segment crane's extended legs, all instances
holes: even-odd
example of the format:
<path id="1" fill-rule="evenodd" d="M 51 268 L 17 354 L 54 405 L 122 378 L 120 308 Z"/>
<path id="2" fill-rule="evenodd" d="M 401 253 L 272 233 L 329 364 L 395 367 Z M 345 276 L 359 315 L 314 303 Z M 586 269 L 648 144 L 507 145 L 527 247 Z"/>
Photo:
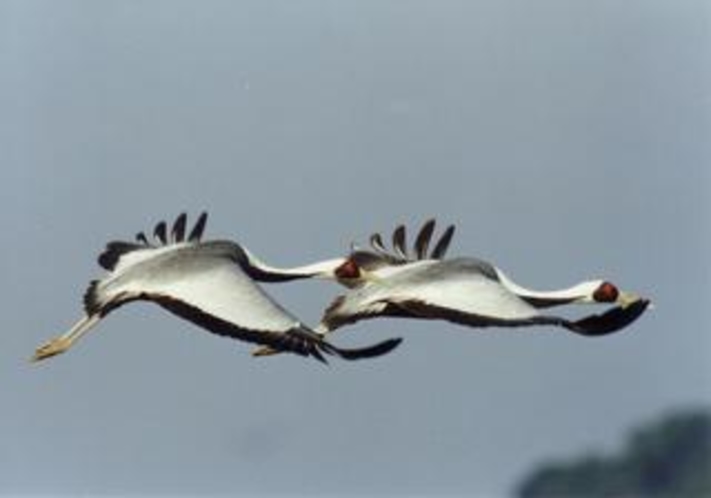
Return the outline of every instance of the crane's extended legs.
<path id="1" fill-rule="evenodd" d="M 46 342 L 37 348 L 31 360 L 35 362 L 60 354 L 66 351 L 101 319 L 101 316 L 95 314 L 85 316 L 80 320 L 67 332 Z"/>
<path id="2" fill-rule="evenodd" d="M 252 351 L 252 357 L 258 357 L 269 356 L 279 354 L 282 352 L 269 346 L 260 346 Z"/>

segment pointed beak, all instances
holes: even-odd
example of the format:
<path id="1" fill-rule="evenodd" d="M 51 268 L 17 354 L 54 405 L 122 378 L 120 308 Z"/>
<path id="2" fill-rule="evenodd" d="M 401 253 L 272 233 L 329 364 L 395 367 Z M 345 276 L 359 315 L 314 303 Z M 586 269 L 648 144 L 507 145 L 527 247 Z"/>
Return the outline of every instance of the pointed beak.
<path id="1" fill-rule="evenodd" d="M 626 308 L 632 304 L 640 300 L 642 297 L 634 293 L 628 292 L 620 292 L 617 300 L 617 304 L 623 308 Z"/>

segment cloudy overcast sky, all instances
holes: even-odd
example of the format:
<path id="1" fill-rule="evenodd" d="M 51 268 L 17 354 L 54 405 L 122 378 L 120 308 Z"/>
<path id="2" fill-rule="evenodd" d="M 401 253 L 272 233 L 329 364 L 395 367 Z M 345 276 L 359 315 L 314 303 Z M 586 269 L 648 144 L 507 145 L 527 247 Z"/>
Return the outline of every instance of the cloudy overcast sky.
<path id="1" fill-rule="evenodd" d="M 5 241 L 0 247 L 2 317 L 0 357 L 0 494 L 89 494 L 396 494 L 507 496 L 519 478 L 542 459 L 614 447 L 629 427 L 675 408 L 711 404 L 710 234 L 711 126 L 711 10 L 707 1 L 438 1 L 46 2 L 0 0 L 0 219 Z M 210 210 L 209 235 L 237 239 L 271 264 L 294 265 L 342 254 L 350 242 L 405 222 L 416 226 L 429 216 L 459 226 L 451 253 L 488 258 L 525 286 L 554 289 L 598 275 L 651 297 L 657 306 L 625 332 L 593 341 L 553 329 L 479 331 L 442 323 L 373 320 L 342 331 L 333 341 L 344 346 L 401 334 L 407 340 L 391 355 L 376 361 L 322 365 L 295 357 L 252 359 L 246 346 L 207 334 L 151 305 L 135 305 L 116 312 L 68 354 L 37 366 L 26 363 L 36 345 L 68 328 L 81 314 L 81 294 L 98 271 L 94 258 L 108 239 L 127 237 L 183 210 L 195 213 Z M 268 288 L 289 308 L 310 324 L 339 289 L 329 283 L 307 282 Z"/>

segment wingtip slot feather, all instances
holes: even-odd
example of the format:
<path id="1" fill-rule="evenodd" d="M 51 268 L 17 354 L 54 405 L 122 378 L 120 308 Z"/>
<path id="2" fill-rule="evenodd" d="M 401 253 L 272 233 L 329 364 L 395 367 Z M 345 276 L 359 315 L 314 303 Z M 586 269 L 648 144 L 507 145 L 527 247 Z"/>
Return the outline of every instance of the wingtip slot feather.
<path id="1" fill-rule="evenodd" d="M 208 214 L 205 210 L 200 215 L 198 219 L 192 229 L 187 239 L 191 242 L 197 242 L 201 240 L 207 222 Z"/>
<path id="2" fill-rule="evenodd" d="M 176 219 L 173 225 L 171 233 L 172 241 L 175 242 L 180 242 L 184 241 L 185 235 L 186 226 L 187 218 L 187 214 L 183 211 Z"/>

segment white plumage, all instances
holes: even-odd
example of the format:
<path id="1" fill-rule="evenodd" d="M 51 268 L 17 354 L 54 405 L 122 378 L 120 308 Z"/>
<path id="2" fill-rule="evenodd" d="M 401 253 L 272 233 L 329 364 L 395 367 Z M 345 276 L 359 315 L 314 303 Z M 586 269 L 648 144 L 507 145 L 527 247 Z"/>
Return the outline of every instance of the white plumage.
<path id="1" fill-rule="evenodd" d="M 634 322 L 649 307 L 650 301 L 621 291 L 605 280 L 589 280 L 561 290 L 537 291 L 518 285 L 495 266 L 475 258 L 444 259 L 454 234 L 454 226 L 449 226 L 429 251 L 435 226 L 434 219 L 425 223 L 409 251 L 404 226 L 397 226 L 392 235 L 393 250 L 389 252 L 378 233 L 370 237 L 370 249 L 353 248 L 348 256 L 297 267 L 284 269 L 267 266 L 240 244 L 224 240 L 202 241 L 207 215 L 203 213 L 187 236 L 185 213 L 177 218 L 169 234 L 166 222 L 157 223 L 152 241 L 142 232 L 136 235 L 136 242 L 116 241 L 109 243 L 97 261 L 109 273 L 91 283 L 84 297 L 85 316 L 67 332 L 38 348 L 33 359 L 40 360 L 64 352 L 113 309 L 136 300 L 151 301 L 213 333 L 257 344 L 256 355 L 291 352 L 324 360 L 323 353 L 351 360 L 383 355 L 395 348 L 401 339 L 389 339 L 369 347 L 352 349 L 337 348 L 324 340 L 324 335 L 347 324 L 374 317 L 404 317 L 426 319 L 442 319 L 472 327 L 548 325 L 559 326 L 584 336 L 598 336 L 615 332 Z M 313 277 L 337 280 L 350 289 L 327 308 L 319 327 L 312 331 L 268 295 L 256 282 L 282 282 Z M 575 321 L 546 313 L 548 307 L 580 303 L 616 304 L 603 314 L 587 316 Z"/>
<path id="2" fill-rule="evenodd" d="M 649 305 L 649 301 L 629 293 L 621 292 L 612 284 L 603 280 L 590 280 L 565 289 L 553 291 L 539 291 L 528 289 L 516 284 L 499 269 L 484 261 L 474 258 L 444 259 L 454 230 L 453 226 L 448 227 L 433 252 L 428 254 L 429 243 L 433 233 L 434 221 L 430 220 L 424 225 L 417 238 L 411 256 L 407 253 L 405 227 L 399 226 L 393 233 L 393 252 L 386 250 L 379 233 L 370 237 L 371 249 L 354 248 L 348 258 L 335 272 L 343 284 L 352 289 L 336 299 L 326 311 L 319 329 L 324 334 L 345 325 L 365 319 L 384 316 L 429 319 L 442 319 L 474 327 L 496 326 L 515 327 L 534 325 L 556 325 L 585 336 L 605 335 L 622 329 L 638 318 Z M 559 316 L 547 314 L 544 309 L 556 306 L 577 303 L 617 304 L 602 315 L 592 315 L 573 321 Z"/>
<path id="3" fill-rule="evenodd" d="M 265 265 L 240 245 L 230 241 L 200 241 L 207 217 L 204 212 L 186 238 L 186 214 L 178 216 L 169 235 L 164 221 L 155 227 L 152 243 L 142 232 L 136 236 L 137 242 L 111 241 L 99 258 L 99 264 L 109 271 L 104 277 L 91 283 L 84 297 L 85 315 L 69 332 L 50 341 L 37 349 L 33 360 L 40 360 L 64 352 L 113 309 L 132 301 L 143 300 L 154 302 L 175 314 L 217 334 L 261 345 L 275 351 L 288 351 L 322 360 L 324 353 L 348 359 L 368 358 L 385 354 L 398 345 L 399 339 L 391 339 L 367 348 L 341 349 L 330 344 L 267 295 L 254 281 L 277 282 L 316 277 L 334 278 L 334 270 L 345 261 L 341 258 L 296 268 L 279 269 Z"/>

